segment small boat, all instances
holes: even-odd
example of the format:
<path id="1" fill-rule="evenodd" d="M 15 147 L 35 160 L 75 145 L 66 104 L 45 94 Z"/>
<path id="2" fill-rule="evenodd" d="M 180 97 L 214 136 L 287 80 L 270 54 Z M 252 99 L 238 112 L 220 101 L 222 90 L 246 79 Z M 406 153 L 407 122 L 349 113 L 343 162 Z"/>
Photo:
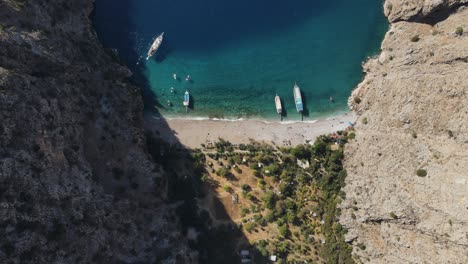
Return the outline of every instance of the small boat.
<path id="1" fill-rule="evenodd" d="M 177 80 L 177 76 L 176 73 L 173 73 L 173 79 L 176 80 Z"/>
<path id="2" fill-rule="evenodd" d="M 183 104 L 186 108 L 186 112 L 188 112 L 188 109 L 190 101 L 190 96 L 188 91 L 186 91 L 184 95 L 184 99 Z"/>
<path id="3" fill-rule="evenodd" d="M 277 94 L 275 97 L 275 104 L 277 112 L 277 113 L 281 115 L 282 113 L 282 109 L 281 100 L 279 96 Z"/>
<path id="4" fill-rule="evenodd" d="M 190 79 L 190 75 L 187 75 L 185 79 L 187 81 L 191 80 Z"/>
<path id="5" fill-rule="evenodd" d="M 299 86 L 295 83 L 293 91 L 294 97 L 296 108 L 299 113 L 302 113 L 303 109 L 303 105 L 301 93 Z"/>
<path id="6" fill-rule="evenodd" d="M 333 103 L 334 102 L 334 98 L 331 96 L 330 95 L 329 101 Z"/>
<path id="7" fill-rule="evenodd" d="M 156 37 L 147 53 L 147 57 L 146 60 L 147 60 L 156 53 L 160 46 L 163 40 L 163 38 L 164 32 L 158 36 Z"/>

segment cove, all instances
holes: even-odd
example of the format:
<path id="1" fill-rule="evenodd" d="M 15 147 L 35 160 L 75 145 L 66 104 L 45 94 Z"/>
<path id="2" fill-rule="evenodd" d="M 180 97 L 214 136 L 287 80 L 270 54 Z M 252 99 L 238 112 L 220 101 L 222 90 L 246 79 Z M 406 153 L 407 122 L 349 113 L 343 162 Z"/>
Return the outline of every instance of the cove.
<path id="1" fill-rule="evenodd" d="M 346 103 L 351 91 L 362 78 L 361 62 L 369 56 L 377 54 L 388 25 L 382 13 L 382 2 L 373 0 L 287 0 L 196 0 L 123 0 L 119 1 L 97 0 L 94 21 L 98 35 L 106 48 L 115 49 L 121 58 L 133 71 L 145 88 L 145 103 L 147 111 L 156 110 L 166 117 L 209 118 L 245 118 L 278 119 L 275 109 L 274 98 L 276 94 L 281 95 L 286 120 L 300 120 L 300 115 L 296 112 L 293 97 L 293 86 L 296 81 L 301 88 L 305 105 L 304 118 L 311 120 L 346 111 Z M 146 61 L 144 57 L 153 37 L 165 31 L 163 44 L 155 56 Z M 186 90 L 190 91 L 193 108 L 187 114 L 182 104 L 183 94 Z M 191 77 L 190 82 L 184 80 L 187 74 Z M 173 80 L 173 73 L 177 74 L 179 80 Z M 173 107 L 168 107 L 167 101 L 173 102 Z M 333 97 L 334 102 L 330 102 L 329 97 Z"/>

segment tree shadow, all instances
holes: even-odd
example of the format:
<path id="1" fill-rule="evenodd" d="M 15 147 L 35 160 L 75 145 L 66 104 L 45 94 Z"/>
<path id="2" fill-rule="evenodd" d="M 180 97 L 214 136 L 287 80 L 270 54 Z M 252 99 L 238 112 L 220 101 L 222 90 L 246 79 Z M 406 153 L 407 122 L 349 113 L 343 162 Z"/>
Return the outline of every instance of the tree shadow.
<path id="1" fill-rule="evenodd" d="M 196 237 L 189 238 L 191 248 L 199 252 L 199 263 L 241 263 L 240 250 L 249 250 L 253 263 L 266 263 L 266 259 L 250 243 L 242 230 L 242 225 L 231 220 L 228 213 L 221 200 L 215 194 L 215 190 L 220 187 L 218 182 L 210 180 L 203 182 L 202 175 L 207 174 L 206 160 L 201 163 L 199 158 L 194 158 L 201 153 L 188 148 L 181 144 L 165 119 L 161 118 L 154 123 L 148 121 L 146 125 L 147 129 L 147 142 L 148 150 L 154 161 L 162 165 L 167 175 L 166 179 L 168 192 L 167 197 L 167 203 L 177 205 L 176 212 L 179 219 L 179 229 L 188 237 L 195 231 Z M 212 214 L 201 208 L 199 200 L 208 197 L 212 197 Z M 236 177 L 229 177 L 231 181 L 236 181 Z"/>

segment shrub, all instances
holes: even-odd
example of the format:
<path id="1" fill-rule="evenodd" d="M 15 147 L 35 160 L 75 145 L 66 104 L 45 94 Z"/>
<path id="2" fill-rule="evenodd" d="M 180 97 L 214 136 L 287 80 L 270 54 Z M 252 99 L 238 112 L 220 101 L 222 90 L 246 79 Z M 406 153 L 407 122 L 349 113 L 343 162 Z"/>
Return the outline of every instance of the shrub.
<path id="1" fill-rule="evenodd" d="M 264 189 L 266 185 L 266 183 L 264 179 L 258 179 L 257 183 L 257 187 L 261 189 Z"/>
<path id="2" fill-rule="evenodd" d="M 223 189 L 227 192 L 231 192 L 232 190 L 232 188 L 231 187 L 227 185 L 223 185 Z"/>
<path id="3" fill-rule="evenodd" d="M 200 179 L 202 183 L 203 182 L 207 182 L 209 179 L 209 178 L 208 174 L 204 173 L 203 173 Z"/>
<path id="4" fill-rule="evenodd" d="M 452 138 L 454 136 L 453 131 L 449 130 L 447 131 L 450 138 Z"/>
<path id="5" fill-rule="evenodd" d="M 420 39 L 419 35 L 416 35 L 412 37 L 411 40 L 413 42 L 418 42 Z"/>
<path id="6" fill-rule="evenodd" d="M 241 164 L 242 163 L 242 159 L 240 155 L 235 155 L 233 158 L 234 162 L 237 164 Z"/>
<path id="7" fill-rule="evenodd" d="M 310 158 L 310 153 L 307 148 L 303 145 L 299 145 L 296 147 L 291 149 L 291 154 L 295 156 L 296 158 L 301 159 L 306 159 Z"/>
<path id="8" fill-rule="evenodd" d="M 457 27 L 455 33 L 455 34 L 459 36 L 463 35 L 464 30 L 463 29 L 462 27 Z"/>
<path id="9" fill-rule="evenodd" d="M 270 211 L 270 213 L 269 211 L 265 217 L 265 220 L 270 223 L 274 222 L 276 217 L 275 218 L 275 213 L 274 211 Z"/>
<path id="10" fill-rule="evenodd" d="M 290 233 L 290 231 L 287 225 L 288 224 L 283 224 L 285 225 L 281 225 L 278 229 L 279 233 L 281 237 L 285 238 L 289 237 Z"/>
<path id="11" fill-rule="evenodd" d="M 355 134 L 356 133 L 352 132 L 348 134 L 348 139 L 355 139 Z"/>
<path id="12" fill-rule="evenodd" d="M 237 165 L 235 168 L 234 166 L 234 171 L 239 174 L 241 174 L 243 172 Z"/>
<path id="13" fill-rule="evenodd" d="M 243 217 L 251 212 L 250 211 L 248 208 L 242 208 L 241 211 L 241 216 Z"/>
<path id="14" fill-rule="evenodd" d="M 366 248 L 366 246 L 362 243 L 358 243 L 357 246 L 359 248 L 362 250 L 365 250 Z"/>
<path id="15" fill-rule="evenodd" d="M 354 97 L 354 102 L 357 104 L 359 104 L 361 101 L 360 97 Z"/>
<path id="16" fill-rule="evenodd" d="M 256 248 L 261 255 L 265 257 L 267 257 L 269 254 L 268 250 L 265 248 L 268 246 L 268 242 L 265 240 L 261 240 L 257 242 L 256 243 Z"/>
<path id="17" fill-rule="evenodd" d="M 228 177 L 230 173 L 228 169 L 224 167 L 220 167 L 216 172 L 217 175 L 220 176 L 227 178 L 228 178 Z"/>
<path id="18" fill-rule="evenodd" d="M 254 170 L 253 173 L 254 176 L 260 178 L 262 177 L 262 175 L 260 171 L 256 170 Z"/>
<path id="19" fill-rule="evenodd" d="M 427 176 L 427 171 L 423 169 L 419 169 L 416 171 L 416 175 L 420 177 L 424 177 Z"/>
<path id="20" fill-rule="evenodd" d="M 265 202 L 265 206 L 269 209 L 271 210 L 275 208 L 276 203 L 277 199 L 276 194 L 273 193 L 273 192 L 269 192 L 264 195 L 263 200 Z"/>
<path id="21" fill-rule="evenodd" d="M 250 223 L 246 223 L 244 226 L 245 230 L 250 233 L 255 229 L 256 225 L 256 223 L 252 222 L 248 222 Z"/>
<path id="22" fill-rule="evenodd" d="M 286 219 L 288 223 L 292 224 L 296 224 L 297 222 L 297 217 L 295 213 L 291 211 L 289 211 L 286 216 Z"/>
<path id="23" fill-rule="evenodd" d="M 397 219 L 398 218 L 396 214 L 394 212 L 390 212 L 390 217 L 394 219 Z"/>
<path id="24" fill-rule="evenodd" d="M 416 132 L 412 132 L 412 136 L 415 140 L 417 137 L 417 133 Z"/>
<path id="25" fill-rule="evenodd" d="M 365 116 L 362 120 L 363 125 L 364 124 L 367 124 L 368 122 L 367 116 L 366 118 Z"/>
<path id="26" fill-rule="evenodd" d="M 261 214 L 256 215 L 254 217 L 254 221 L 261 226 L 265 226 L 267 225 L 267 221 L 263 218 Z"/>

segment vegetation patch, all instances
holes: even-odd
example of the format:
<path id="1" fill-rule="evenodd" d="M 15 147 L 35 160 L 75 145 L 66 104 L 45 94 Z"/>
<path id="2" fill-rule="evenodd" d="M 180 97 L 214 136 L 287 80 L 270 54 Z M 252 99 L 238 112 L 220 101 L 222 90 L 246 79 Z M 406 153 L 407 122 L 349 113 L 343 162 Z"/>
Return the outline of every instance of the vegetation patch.
<path id="1" fill-rule="evenodd" d="M 349 130 L 319 137 L 313 145 L 307 144 L 294 147 L 277 147 L 253 141 L 249 144 L 236 146 L 224 140 L 205 146 L 203 150 L 191 150 L 190 161 L 193 167 L 193 177 L 187 178 L 185 172 L 169 182 L 169 187 L 174 186 L 173 192 L 184 193 L 169 195 L 185 201 L 178 211 L 184 229 L 195 228 L 199 234 L 192 246 L 200 251 L 200 263 L 240 263 L 240 250 L 249 250 L 253 263 L 269 263 L 269 256 L 276 256 L 279 263 L 354 263 L 351 253 L 351 245 L 343 241 L 347 231 L 339 223 L 340 212 L 338 205 L 346 195 L 340 190 L 344 185 L 346 174 L 342 164 L 344 147 L 348 139 L 355 138 L 354 132 Z"/>
<path id="2" fill-rule="evenodd" d="M 416 35 L 411 38 L 411 42 L 418 42 L 420 39 L 419 35 Z"/>
<path id="3" fill-rule="evenodd" d="M 427 171 L 423 169 L 419 169 L 416 171 L 416 175 L 420 177 L 424 177 L 427 176 Z"/>
<path id="4" fill-rule="evenodd" d="M 462 27 L 457 27 L 455 33 L 456 35 L 461 36 L 463 35 L 464 31 Z"/>

